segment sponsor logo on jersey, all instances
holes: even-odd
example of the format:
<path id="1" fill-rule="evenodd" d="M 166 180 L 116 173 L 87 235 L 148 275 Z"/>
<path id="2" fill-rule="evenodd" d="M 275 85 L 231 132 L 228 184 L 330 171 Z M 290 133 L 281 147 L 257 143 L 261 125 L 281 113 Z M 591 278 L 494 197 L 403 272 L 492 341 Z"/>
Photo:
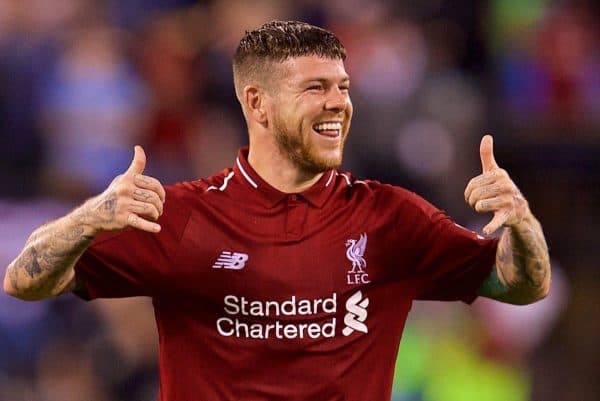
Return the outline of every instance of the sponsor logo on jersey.
<path id="1" fill-rule="evenodd" d="M 329 296 L 309 299 L 299 298 L 294 295 L 282 301 L 270 300 L 254 300 L 238 295 L 225 295 L 223 301 L 223 315 L 216 319 L 216 329 L 221 336 L 254 339 L 279 339 L 283 340 L 304 339 L 332 338 L 336 336 L 337 327 L 338 295 L 334 292 Z M 346 309 L 342 334 L 348 336 L 355 332 L 368 333 L 368 329 L 365 323 L 369 299 L 363 296 L 362 291 L 357 291 L 349 297 L 345 305 Z"/>
<path id="2" fill-rule="evenodd" d="M 368 315 L 367 308 L 369 304 L 369 299 L 363 296 L 360 290 L 349 297 L 346 303 L 346 308 L 347 312 L 344 318 L 344 324 L 347 326 L 342 330 L 343 336 L 349 336 L 355 331 L 364 333 L 368 333 L 368 329 L 365 323 L 364 323 Z"/>
<path id="3" fill-rule="evenodd" d="M 347 273 L 347 284 L 351 285 L 354 284 L 365 284 L 370 282 L 368 275 L 365 270 L 367 264 L 364 255 L 367 243 L 367 237 L 366 233 L 362 233 L 358 240 L 354 239 L 348 239 L 346 242 L 346 256 L 352 264 L 351 268 Z"/>
<path id="4" fill-rule="evenodd" d="M 248 338 L 255 339 L 277 339 L 330 338 L 335 337 L 337 304 L 337 294 L 333 293 L 331 297 L 304 299 L 293 296 L 283 301 L 267 300 L 250 300 L 243 296 L 227 295 L 223 299 L 225 315 L 216 320 L 216 327 L 219 334 L 226 337 Z M 312 321 L 299 322 L 295 317 L 303 317 Z"/>
<path id="5" fill-rule="evenodd" d="M 247 261 L 249 257 L 247 254 L 237 252 L 223 251 L 216 261 L 212 266 L 212 268 L 222 268 L 236 270 L 240 270 L 244 268 Z"/>

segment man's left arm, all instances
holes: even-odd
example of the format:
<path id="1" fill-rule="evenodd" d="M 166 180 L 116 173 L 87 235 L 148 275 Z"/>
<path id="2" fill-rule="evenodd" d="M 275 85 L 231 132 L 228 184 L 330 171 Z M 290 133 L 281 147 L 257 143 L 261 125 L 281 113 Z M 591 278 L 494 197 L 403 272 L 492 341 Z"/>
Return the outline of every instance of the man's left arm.
<path id="1" fill-rule="evenodd" d="M 504 225 L 504 230 L 499 241 L 494 269 L 479 288 L 478 295 L 513 304 L 528 304 L 544 298 L 549 293 L 551 274 L 548 249 L 541 226 L 530 210 L 527 202 L 506 171 L 497 166 L 493 153 L 493 141 L 491 136 L 487 135 L 482 139 L 480 151 L 483 173 L 470 181 L 465 190 L 465 199 L 476 211 L 482 213 L 493 212 L 494 216 L 488 225 L 484 226 L 484 233 L 489 235 Z"/>

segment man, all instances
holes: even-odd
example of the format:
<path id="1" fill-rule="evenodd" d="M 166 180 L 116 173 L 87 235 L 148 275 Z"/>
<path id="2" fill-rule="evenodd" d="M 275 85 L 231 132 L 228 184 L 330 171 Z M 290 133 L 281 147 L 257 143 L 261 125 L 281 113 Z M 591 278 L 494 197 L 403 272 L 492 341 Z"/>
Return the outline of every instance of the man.
<path id="1" fill-rule="evenodd" d="M 479 295 L 517 304 L 531 303 L 547 295 L 550 279 L 549 257 L 542 230 L 516 186 L 494 160 L 491 136 L 484 136 L 480 150 L 483 173 L 470 181 L 465 191 L 466 201 L 479 212 L 494 212 L 494 217 L 484 230 L 487 235 L 504 226 L 500 239 L 486 239 L 453 223 L 446 215 L 410 191 L 372 181 L 361 181 L 338 170 L 353 111 L 349 95 L 349 78 L 344 69 L 345 49 L 332 33 L 304 23 L 274 21 L 245 34 L 235 54 L 233 64 L 235 87 L 249 129 L 249 148 L 241 149 L 233 167 L 209 178 L 164 188 L 156 179 L 143 175 L 146 158 L 142 149 L 137 146 L 131 166 L 102 193 L 60 219 L 39 228 L 31 235 L 20 255 L 9 265 L 4 282 L 5 292 L 30 301 L 73 291 L 84 299 L 146 295 L 152 297 L 160 339 L 160 400 L 312 400 L 381 401 L 390 399 L 394 361 L 407 314 L 414 299 L 473 301 Z"/>

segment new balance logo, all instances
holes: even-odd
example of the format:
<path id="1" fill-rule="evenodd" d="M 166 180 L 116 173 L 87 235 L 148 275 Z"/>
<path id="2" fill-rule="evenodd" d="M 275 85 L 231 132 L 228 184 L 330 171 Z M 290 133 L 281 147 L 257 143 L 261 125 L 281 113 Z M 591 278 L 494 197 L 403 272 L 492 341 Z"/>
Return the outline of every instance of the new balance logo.
<path id="1" fill-rule="evenodd" d="M 247 254 L 235 252 L 223 251 L 217 260 L 213 265 L 212 268 L 223 268 L 227 269 L 240 270 L 244 268 L 245 264 L 249 257 Z"/>
<path id="2" fill-rule="evenodd" d="M 346 326 L 342 332 L 344 336 L 348 336 L 354 332 L 357 331 L 364 333 L 368 333 L 368 329 L 365 323 L 364 323 L 368 315 L 367 308 L 369 304 L 369 298 L 363 298 L 361 291 L 360 290 L 355 293 L 347 300 L 346 305 L 347 312 L 344 318 L 344 323 Z"/>

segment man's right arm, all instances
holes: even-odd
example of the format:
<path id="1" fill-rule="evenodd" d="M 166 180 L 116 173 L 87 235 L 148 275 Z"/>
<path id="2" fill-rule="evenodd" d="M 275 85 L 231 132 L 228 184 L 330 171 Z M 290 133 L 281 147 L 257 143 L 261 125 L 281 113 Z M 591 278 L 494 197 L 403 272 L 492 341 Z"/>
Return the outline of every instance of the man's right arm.
<path id="1" fill-rule="evenodd" d="M 134 158 L 128 170 L 123 174 L 117 177 L 103 193 L 89 200 L 69 214 L 39 228 L 32 233 L 21 252 L 13 262 L 8 266 L 4 280 L 4 291 L 11 295 L 24 300 L 38 300 L 58 295 L 76 289 L 74 265 L 98 232 L 122 230 L 127 227 L 131 227 L 154 233 L 160 231 L 160 225 L 149 220 L 156 221 L 162 213 L 165 199 L 165 191 L 159 181 L 151 177 L 142 175 L 146 160 L 142 147 L 136 147 Z"/>

